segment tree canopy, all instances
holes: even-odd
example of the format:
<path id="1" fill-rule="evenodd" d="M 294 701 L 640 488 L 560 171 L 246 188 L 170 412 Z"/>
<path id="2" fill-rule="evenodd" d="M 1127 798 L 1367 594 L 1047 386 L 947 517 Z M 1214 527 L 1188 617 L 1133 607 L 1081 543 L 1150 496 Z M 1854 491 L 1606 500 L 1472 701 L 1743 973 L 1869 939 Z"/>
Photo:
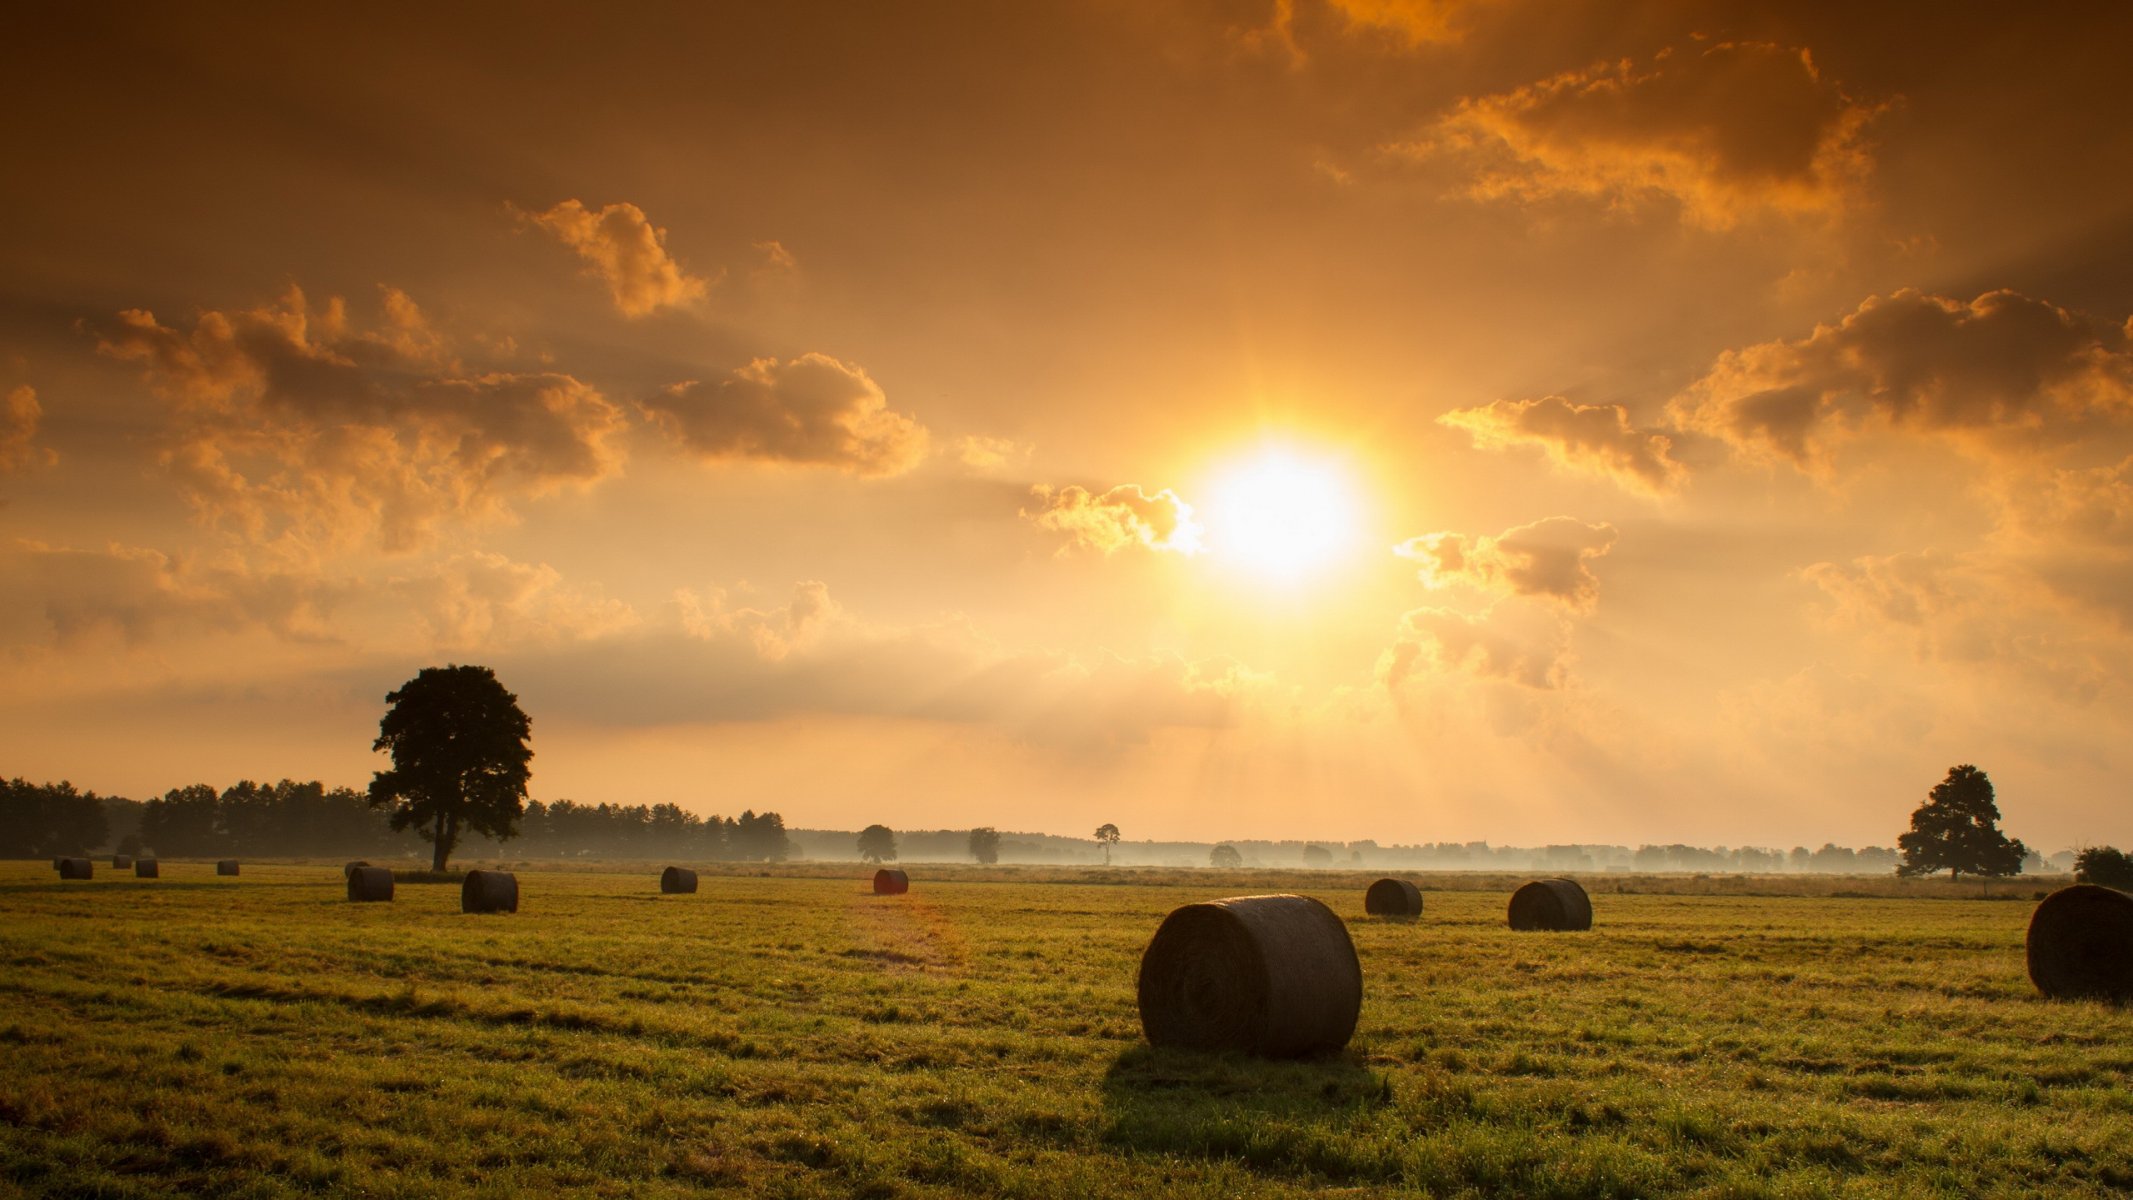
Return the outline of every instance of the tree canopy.
<path id="1" fill-rule="evenodd" d="M 969 851 L 976 862 L 989 865 L 997 863 L 999 858 L 1000 836 L 995 827 L 980 827 L 972 830 L 969 835 Z"/>
<path id="2" fill-rule="evenodd" d="M 2017 875 L 2028 850 L 2020 840 L 2007 838 L 1997 827 L 2000 817 L 1992 785 L 1985 772 L 1970 764 L 1954 766 L 1912 815 L 1911 830 L 1897 839 L 1904 858 L 1897 871 L 1904 876 L 1928 875 L 1947 869 L 1955 879 L 1965 872 L 1987 878 Z"/>
<path id="3" fill-rule="evenodd" d="M 858 852 L 864 861 L 877 864 L 886 861 L 893 861 L 898 857 L 895 833 L 883 824 L 871 824 L 861 831 L 856 838 Z"/>
<path id="4" fill-rule="evenodd" d="M 530 720 L 488 667 L 451 665 L 426 669 L 386 697 L 389 706 L 372 749 L 392 754 L 393 769 L 376 773 L 369 788 L 368 803 L 389 810 L 393 830 L 415 828 L 433 847 L 433 869 L 442 872 L 465 829 L 504 841 L 516 834 L 530 777 Z"/>
<path id="5" fill-rule="evenodd" d="M 2075 869 L 2077 881 L 2133 892 L 2133 858 L 2113 847 L 2102 846 L 2083 849 L 2076 856 Z"/>
<path id="6" fill-rule="evenodd" d="M 1102 847 L 1104 862 L 1107 866 L 1111 860 L 1111 850 L 1121 839 L 1120 829 L 1114 824 L 1105 822 L 1096 829 L 1093 836 Z"/>
<path id="7" fill-rule="evenodd" d="M 1218 868 L 1235 868 L 1242 865 L 1242 855 L 1234 846 L 1227 844 L 1220 844 L 1213 847 L 1210 853 L 1210 866 Z"/>
<path id="8" fill-rule="evenodd" d="M 41 857 L 82 854 L 105 843 L 109 833 L 103 802 L 94 792 L 81 793 L 69 782 L 35 785 L 21 778 L 0 779 L 0 857 Z"/>

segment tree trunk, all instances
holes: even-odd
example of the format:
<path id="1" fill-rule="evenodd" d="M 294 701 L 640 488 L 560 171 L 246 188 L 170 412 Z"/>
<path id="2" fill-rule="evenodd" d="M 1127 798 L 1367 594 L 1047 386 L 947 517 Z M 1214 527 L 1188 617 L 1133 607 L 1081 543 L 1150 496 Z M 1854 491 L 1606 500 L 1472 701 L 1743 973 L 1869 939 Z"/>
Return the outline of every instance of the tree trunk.
<path id="1" fill-rule="evenodd" d="M 433 838 L 433 859 L 432 872 L 441 873 L 445 870 L 451 847 L 447 835 L 447 822 L 445 814 L 440 812 L 437 816 L 435 834 Z"/>

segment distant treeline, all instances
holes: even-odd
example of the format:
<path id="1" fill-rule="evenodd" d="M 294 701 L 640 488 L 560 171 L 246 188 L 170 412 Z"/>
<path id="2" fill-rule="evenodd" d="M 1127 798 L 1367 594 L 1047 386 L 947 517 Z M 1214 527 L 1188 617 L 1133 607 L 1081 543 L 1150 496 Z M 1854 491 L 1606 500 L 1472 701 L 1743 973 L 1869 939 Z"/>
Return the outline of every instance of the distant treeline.
<path id="1" fill-rule="evenodd" d="M 145 802 L 78 791 L 70 782 L 33 784 L 18 778 L 0 782 L 0 857 L 47 857 L 107 850 L 181 857 L 289 857 L 391 855 L 415 848 L 413 835 L 391 831 L 386 814 L 369 806 L 363 793 L 344 787 L 327 789 L 320 781 L 263 783 L 246 780 L 220 791 L 205 783 L 176 788 Z M 533 856 L 668 857 L 686 860 L 782 861 L 793 853 L 780 814 L 745 811 L 738 818 L 702 817 L 673 805 L 586 805 L 564 800 L 528 803 L 511 849 Z M 492 853 L 502 847 L 476 839 L 468 845 Z"/>

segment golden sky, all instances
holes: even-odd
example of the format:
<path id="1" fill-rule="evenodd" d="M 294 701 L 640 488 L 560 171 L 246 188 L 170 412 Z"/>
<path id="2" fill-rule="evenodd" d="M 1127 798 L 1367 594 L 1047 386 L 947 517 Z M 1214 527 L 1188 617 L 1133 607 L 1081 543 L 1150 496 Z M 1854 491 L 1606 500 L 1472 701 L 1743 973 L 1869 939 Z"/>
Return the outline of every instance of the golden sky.
<path id="1" fill-rule="evenodd" d="M 1949 765 L 1976 762 L 1997 782 L 2008 831 L 2042 849 L 2133 840 L 2133 347 L 2133 145 L 2119 97 L 2133 7 L 1401 0 L 1062 3 L 468 7 L 38 8 L 0 48 L 0 519 L 0 772 L 137 796 L 244 777 L 367 782 L 384 694 L 427 664 L 491 665 L 533 718 L 536 798 L 780 810 L 791 825 L 1084 831 L 1111 820 L 1129 837 L 1888 844 Z"/>

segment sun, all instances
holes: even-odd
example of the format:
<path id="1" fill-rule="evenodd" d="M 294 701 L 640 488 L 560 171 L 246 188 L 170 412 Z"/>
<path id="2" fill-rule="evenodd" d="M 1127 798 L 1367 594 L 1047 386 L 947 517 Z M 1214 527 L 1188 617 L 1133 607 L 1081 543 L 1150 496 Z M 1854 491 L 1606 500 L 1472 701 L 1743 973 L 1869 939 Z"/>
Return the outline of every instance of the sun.
<path id="1" fill-rule="evenodd" d="M 1299 584 L 1320 575 L 1351 552 L 1359 540 L 1360 514 L 1349 470 L 1337 460 L 1314 456 L 1286 446 L 1273 446 L 1220 469 L 1211 480 L 1200 510 L 1205 527 L 1205 549 L 1212 559 L 1243 569 L 1261 580 L 1283 584 Z"/>

